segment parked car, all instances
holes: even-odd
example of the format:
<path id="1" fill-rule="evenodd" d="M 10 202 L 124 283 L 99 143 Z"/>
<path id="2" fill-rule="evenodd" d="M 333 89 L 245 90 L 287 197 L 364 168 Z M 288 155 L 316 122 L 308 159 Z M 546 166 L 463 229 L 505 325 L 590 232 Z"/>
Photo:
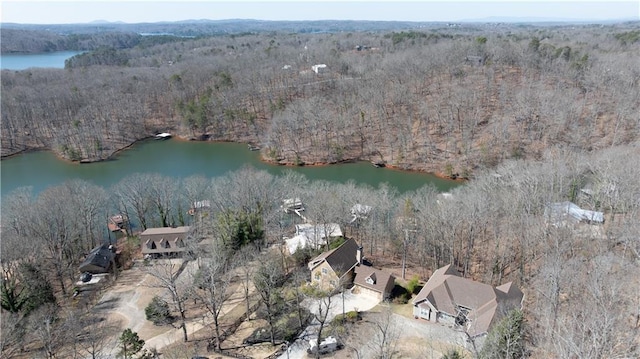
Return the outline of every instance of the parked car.
<path id="1" fill-rule="evenodd" d="M 317 340 L 313 339 L 309 341 L 309 347 L 307 350 L 307 354 L 315 354 L 318 352 L 321 354 L 328 354 L 343 348 L 343 346 L 334 336 L 329 336 L 321 342 L 319 348 L 317 345 Z"/>

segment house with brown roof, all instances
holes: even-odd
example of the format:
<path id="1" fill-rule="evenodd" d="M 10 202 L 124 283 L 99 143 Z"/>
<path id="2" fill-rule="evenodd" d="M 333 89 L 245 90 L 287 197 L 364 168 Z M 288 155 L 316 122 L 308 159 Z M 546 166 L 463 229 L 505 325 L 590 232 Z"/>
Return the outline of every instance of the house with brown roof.
<path id="1" fill-rule="evenodd" d="M 314 258 L 308 263 L 308 267 L 311 272 L 311 283 L 318 286 L 321 290 L 333 290 L 342 285 L 351 284 L 353 280 L 355 267 L 362 262 L 362 252 L 361 248 L 354 239 L 348 239 L 341 245 L 333 250 L 327 251 Z"/>
<path id="2" fill-rule="evenodd" d="M 521 309 L 524 296 L 523 292 L 511 282 L 495 287 L 466 278 L 460 277 L 458 272 L 451 264 L 436 270 L 413 301 L 413 311 L 415 318 L 420 318 L 464 329 L 472 338 L 486 334 L 490 328 L 511 310 L 516 309 Z"/>
<path id="3" fill-rule="evenodd" d="M 166 255 L 175 255 L 185 251 L 186 247 L 185 242 L 189 234 L 190 226 L 182 226 L 180 227 L 170 227 L 148 228 L 139 235 L 141 243 L 143 255 L 159 256 Z"/>
<path id="4" fill-rule="evenodd" d="M 394 287 L 395 283 L 395 276 L 386 271 L 363 265 L 359 265 L 355 267 L 354 287 L 352 290 L 353 293 L 365 294 L 376 298 L 380 301 L 383 301 L 389 298 Z"/>

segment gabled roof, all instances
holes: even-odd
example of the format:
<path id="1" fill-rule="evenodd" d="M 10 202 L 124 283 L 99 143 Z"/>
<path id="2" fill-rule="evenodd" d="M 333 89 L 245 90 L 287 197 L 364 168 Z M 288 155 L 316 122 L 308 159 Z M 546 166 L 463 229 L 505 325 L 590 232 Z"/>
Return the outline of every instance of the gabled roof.
<path id="1" fill-rule="evenodd" d="M 168 227 L 148 228 L 140 234 L 144 236 L 147 235 L 179 235 L 188 233 L 190 226 L 182 226 L 180 227 Z"/>
<path id="2" fill-rule="evenodd" d="M 389 283 L 395 281 L 395 277 L 389 272 L 374 268 L 369 266 L 360 265 L 355 267 L 355 271 L 354 284 L 373 290 L 380 293 L 384 293 Z"/>
<path id="3" fill-rule="evenodd" d="M 457 315 L 459 306 L 469 310 L 467 317 L 471 322 L 468 331 L 472 337 L 487 332 L 490 326 L 510 309 L 520 308 L 523 297 L 523 293 L 512 283 L 507 283 L 495 288 L 487 284 L 460 277 L 457 272 L 450 264 L 435 271 L 431 277 L 413 301 L 414 305 L 418 306 L 427 301 L 440 312 L 453 316 Z"/>
<path id="4" fill-rule="evenodd" d="M 357 252 L 359 247 L 355 240 L 351 239 L 348 239 L 340 246 L 332 250 L 323 253 L 311 260 L 308 265 L 309 269 L 312 270 L 323 262 L 327 262 L 330 267 L 337 273 L 340 272 L 345 273 L 358 264 Z"/>
<path id="5" fill-rule="evenodd" d="M 104 244 L 95 248 L 89 253 L 84 262 L 80 264 L 79 269 L 82 272 L 99 273 L 108 271 L 111 265 L 114 255 L 108 244 Z"/>

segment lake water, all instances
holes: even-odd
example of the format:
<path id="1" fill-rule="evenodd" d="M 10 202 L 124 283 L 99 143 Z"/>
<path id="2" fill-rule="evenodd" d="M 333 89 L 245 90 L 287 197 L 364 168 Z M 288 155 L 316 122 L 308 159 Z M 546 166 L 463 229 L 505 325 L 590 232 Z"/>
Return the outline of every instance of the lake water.
<path id="1" fill-rule="evenodd" d="M 0 56 L 0 69 L 5 70 L 22 70 L 34 67 L 45 68 L 64 68 L 65 60 L 83 52 L 81 51 L 64 51 L 60 52 L 55 52 L 36 54 L 4 54 Z"/>
<path id="2" fill-rule="evenodd" d="M 248 165 L 278 176 L 288 169 L 304 174 L 309 180 L 324 180 L 345 183 L 350 180 L 375 187 L 382 183 L 387 183 L 402 192 L 414 190 L 431 183 L 444 192 L 461 184 L 458 182 L 444 180 L 426 173 L 400 171 L 383 168 L 376 168 L 367 162 L 352 163 L 313 167 L 289 167 L 273 165 L 262 162 L 257 151 L 250 151 L 245 144 L 231 143 L 193 142 L 172 139 L 164 141 L 151 140 L 138 143 L 130 148 L 121 152 L 112 160 L 85 164 L 73 163 L 62 160 L 49 152 L 34 152 L 22 154 L 5 159 L 0 162 L 1 192 L 3 196 L 16 188 L 23 186 L 32 186 L 35 194 L 50 186 L 60 184 L 69 179 L 76 178 L 83 179 L 103 187 L 108 188 L 130 174 L 138 172 L 145 173 L 157 173 L 178 178 L 183 178 L 195 175 L 202 175 L 210 178 L 224 175 Z"/>

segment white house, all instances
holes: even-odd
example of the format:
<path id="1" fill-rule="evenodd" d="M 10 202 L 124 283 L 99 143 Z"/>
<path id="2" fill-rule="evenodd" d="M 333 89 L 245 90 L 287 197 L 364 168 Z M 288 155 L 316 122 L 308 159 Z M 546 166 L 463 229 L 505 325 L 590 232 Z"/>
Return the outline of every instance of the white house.
<path id="1" fill-rule="evenodd" d="M 324 72 L 326 70 L 327 66 L 326 64 L 317 64 L 312 66 L 312 70 L 317 74 Z"/>
<path id="2" fill-rule="evenodd" d="M 316 247 L 326 244 L 329 238 L 341 237 L 343 234 L 339 225 L 335 223 L 318 224 L 314 225 L 306 223 L 308 224 L 299 224 L 295 225 L 296 232 L 294 237 L 285 239 L 286 244 L 290 254 L 293 254 L 299 248 L 304 248 L 309 245 Z"/>
<path id="3" fill-rule="evenodd" d="M 600 224 L 604 223 L 604 214 L 601 212 L 593 211 L 582 209 L 574 203 L 567 201 L 563 202 L 551 203 L 546 206 L 545 211 L 545 218 L 552 224 L 556 226 L 569 222 L 577 222 L 596 223 Z"/>

